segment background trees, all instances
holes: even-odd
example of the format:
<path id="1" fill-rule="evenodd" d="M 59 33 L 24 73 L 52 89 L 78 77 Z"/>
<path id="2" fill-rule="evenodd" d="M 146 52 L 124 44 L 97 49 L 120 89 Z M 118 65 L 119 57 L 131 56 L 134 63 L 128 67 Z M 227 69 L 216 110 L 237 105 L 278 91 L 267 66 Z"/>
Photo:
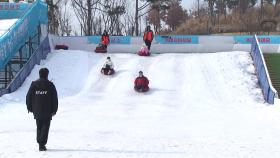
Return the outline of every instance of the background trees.
<path id="1" fill-rule="evenodd" d="M 182 0 L 94 0 L 45 0 L 49 6 L 49 31 L 54 34 L 65 35 L 75 34 L 88 35 L 100 35 L 106 29 L 111 35 L 134 35 L 138 36 L 142 34 L 144 29 L 147 25 L 151 25 L 153 30 L 159 34 L 198 34 L 221 33 L 229 32 L 230 33 L 259 33 L 266 30 L 276 31 L 279 29 L 280 15 L 280 0 L 196 0 L 192 9 L 187 10 L 182 7 Z"/>
<path id="2" fill-rule="evenodd" d="M 263 33 L 269 29 L 274 32 L 279 30 L 280 15 L 279 0 L 208 0 L 200 1 L 202 0 L 197 0 L 195 11 L 199 11 L 199 13 L 195 12 L 195 14 L 192 11 L 189 17 L 176 31 L 176 33 L 180 34 L 184 33 L 195 34 L 224 33 L 244 33 L 248 34 L 257 33 Z M 204 13 L 202 8 L 206 9 L 206 14 Z"/>

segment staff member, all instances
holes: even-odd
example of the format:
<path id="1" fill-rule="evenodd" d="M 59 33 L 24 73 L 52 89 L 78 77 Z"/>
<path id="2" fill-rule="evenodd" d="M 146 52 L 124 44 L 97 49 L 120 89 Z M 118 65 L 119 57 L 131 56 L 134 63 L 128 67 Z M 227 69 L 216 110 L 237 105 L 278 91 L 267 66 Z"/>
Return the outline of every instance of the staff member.
<path id="1" fill-rule="evenodd" d="M 46 151 L 47 149 L 45 146 L 47 142 L 50 124 L 52 117 L 56 114 L 58 107 L 58 101 L 57 92 L 54 84 L 48 80 L 48 77 L 49 71 L 47 68 L 43 68 L 39 70 L 39 74 L 40 78 L 37 80 L 32 82 L 26 97 L 26 103 L 28 112 L 32 112 L 34 116 L 34 119 L 36 119 L 37 131 L 37 142 L 39 145 L 39 151 Z"/>
<path id="2" fill-rule="evenodd" d="M 106 47 L 107 49 L 108 44 L 109 46 L 110 40 L 109 35 L 107 31 L 105 29 L 104 31 L 101 38 L 101 42 L 105 49 Z"/>
<path id="3" fill-rule="evenodd" d="M 143 39 L 145 43 L 148 48 L 148 50 L 150 50 L 151 44 L 153 40 L 153 32 L 150 27 L 151 26 L 147 26 L 145 31 L 144 34 Z"/>

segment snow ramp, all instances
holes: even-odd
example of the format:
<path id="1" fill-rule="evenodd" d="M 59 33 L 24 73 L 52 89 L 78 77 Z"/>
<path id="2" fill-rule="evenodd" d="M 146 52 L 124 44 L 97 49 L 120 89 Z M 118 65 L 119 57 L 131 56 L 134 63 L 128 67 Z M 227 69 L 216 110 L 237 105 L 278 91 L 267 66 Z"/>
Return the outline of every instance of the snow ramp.
<path id="1" fill-rule="evenodd" d="M 21 88 L 13 93 L 5 95 L 0 98 L 0 125 L 0 157 L 52 157 L 56 158 L 70 157 L 123 158 L 127 157 L 134 158 L 167 158 L 174 157 L 178 158 L 217 157 L 253 157 L 260 158 L 267 157 L 278 158 L 280 154 L 280 143 L 277 139 L 280 135 L 280 129 L 278 125 L 280 120 L 280 110 L 275 106 L 267 106 L 263 99 L 262 93 L 258 86 L 258 80 L 254 73 L 254 68 L 249 52 L 228 52 L 209 54 L 161 54 L 148 57 L 140 57 L 134 54 L 97 54 L 91 52 L 77 51 L 56 51 L 49 54 L 46 60 L 42 61 L 40 66 L 36 66 Z M 48 143 L 48 152 L 42 153 L 37 151 L 38 149 L 35 138 L 36 129 L 32 114 L 27 113 L 25 102 L 25 96 L 32 80 L 38 79 L 38 71 L 42 66 L 50 69 L 49 79 L 53 81 L 57 88 L 59 96 L 59 107 L 57 115 L 53 118 Z M 136 93 L 133 89 L 133 82 L 141 69 L 150 81 L 150 91 L 146 93 Z M 104 76 L 100 74 L 100 69 L 108 55 L 112 58 L 116 68 L 116 74 L 112 76 Z"/>
<path id="2" fill-rule="evenodd" d="M 124 97 L 139 96 L 139 94 L 134 92 L 133 87 L 133 83 L 140 70 L 149 78 L 150 82 L 151 91 L 142 95 L 146 97 L 161 94 L 179 94 L 191 101 L 197 100 L 198 102 L 205 100 L 200 98 L 207 98 L 206 101 L 213 100 L 225 101 L 224 103 L 230 103 L 239 100 L 249 101 L 253 102 L 262 100 L 262 96 L 257 84 L 257 79 L 255 75 L 250 55 L 246 52 L 228 52 L 212 54 L 168 54 L 154 55 L 150 57 L 140 57 L 134 54 L 96 54 L 91 52 L 79 51 L 55 51 L 48 56 L 47 60 L 43 60 L 40 66 L 36 66 L 21 88 L 22 90 L 18 90 L 15 94 L 23 91 L 27 91 L 32 80 L 35 80 L 38 76 L 38 70 L 42 67 L 48 67 L 50 70 L 50 79 L 57 85 L 60 97 L 73 97 L 73 95 L 83 96 L 92 95 L 98 95 Z M 116 74 L 112 76 L 105 76 L 100 74 L 100 70 L 104 63 L 107 56 L 111 57 L 116 66 Z M 231 96 L 234 93 L 245 93 L 244 95 L 240 95 L 236 98 Z"/>

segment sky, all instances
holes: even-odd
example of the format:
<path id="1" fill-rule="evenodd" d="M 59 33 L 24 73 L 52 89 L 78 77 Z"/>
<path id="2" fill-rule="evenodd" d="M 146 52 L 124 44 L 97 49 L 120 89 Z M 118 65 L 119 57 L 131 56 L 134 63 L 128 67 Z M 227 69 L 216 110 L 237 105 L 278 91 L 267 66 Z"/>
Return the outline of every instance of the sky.
<path id="1" fill-rule="evenodd" d="M 192 8 L 195 1 L 196 0 L 182 0 L 182 4 L 184 8 L 188 9 Z"/>

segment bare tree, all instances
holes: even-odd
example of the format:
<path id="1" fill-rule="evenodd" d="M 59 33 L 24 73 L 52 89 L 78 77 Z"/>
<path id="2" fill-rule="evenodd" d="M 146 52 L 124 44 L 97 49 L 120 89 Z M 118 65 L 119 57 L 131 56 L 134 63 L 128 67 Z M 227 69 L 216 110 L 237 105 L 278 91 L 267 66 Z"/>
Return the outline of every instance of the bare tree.
<path id="1" fill-rule="evenodd" d="M 59 26 L 60 30 L 59 31 L 61 35 L 62 36 L 67 35 L 65 36 L 70 36 L 70 35 L 72 31 L 70 23 L 70 17 L 68 13 L 68 0 L 63 0 L 61 4 L 60 2 L 58 13 L 59 12 L 58 16 Z"/>
<path id="2" fill-rule="evenodd" d="M 164 17 L 165 17 L 164 20 L 166 23 L 166 24 L 170 26 L 171 30 L 171 31 L 175 31 L 175 30 L 180 24 L 184 22 L 187 17 L 187 13 L 186 10 L 183 9 L 181 5 L 180 1 L 175 1 L 177 2 L 172 3 L 170 7 L 170 8 L 167 13 Z"/>
<path id="3" fill-rule="evenodd" d="M 120 21 L 122 15 L 126 12 L 125 4 L 125 0 L 85 0 L 87 1 L 81 0 L 72 0 L 72 4 L 75 13 L 78 18 L 79 22 L 84 33 L 86 35 L 101 34 L 103 28 L 107 30 L 110 34 L 115 34 L 119 35 L 122 34 L 123 28 L 120 26 L 122 25 L 121 20 Z"/>
<path id="4" fill-rule="evenodd" d="M 99 12 L 100 18 L 100 26 L 109 32 L 109 34 L 121 35 L 123 30 L 122 23 L 123 20 L 121 20 L 122 14 L 123 16 L 126 12 L 125 0 L 103 0 L 102 3 L 102 8 Z"/>
<path id="5" fill-rule="evenodd" d="M 110 18 L 110 25 L 109 30 L 111 34 L 121 35 L 122 34 L 121 25 L 120 16 L 124 14 L 125 12 L 125 1 L 123 0 L 111 0 L 111 6 L 107 13 Z"/>
<path id="6" fill-rule="evenodd" d="M 124 18 L 124 21 L 123 26 L 125 34 L 128 35 L 133 36 L 135 31 L 135 27 L 134 18 L 132 15 L 127 14 L 126 16 L 125 14 L 126 18 Z"/>
<path id="7" fill-rule="evenodd" d="M 148 13 L 148 17 L 147 18 L 150 24 L 152 24 L 154 26 L 154 30 L 155 32 L 159 32 L 160 26 L 160 19 L 161 19 L 158 11 L 154 9 L 153 11 L 152 9 L 152 11 Z"/>
<path id="8" fill-rule="evenodd" d="M 97 10 L 100 10 L 100 7 L 97 6 L 101 4 L 100 1 L 102 0 L 70 0 L 72 1 L 72 5 L 74 9 L 74 11 L 77 17 L 83 31 L 85 35 L 90 36 L 88 35 L 93 35 L 93 32 L 94 18 L 97 12 Z"/>
<path id="9" fill-rule="evenodd" d="M 207 1 L 208 5 L 210 18 L 211 20 L 210 19 L 212 26 L 214 23 L 214 7 L 216 0 L 204 0 Z"/>
<path id="10" fill-rule="evenodd" d="M 156 0 L 141 0 L 145 2 L 143 3 L 145 4 L 139 5 L 139 0 L 135 0 L 136 3 L 135 8 L 135 32 L 137 37 L 139 34 L 139 18 L 140 18 L 144 15 L 151 11 L 151 9 L 150 9 L 144 13 L 140 14 L 139 13 L 144 10 L 145 12 L 145 9 L 151 5 L 154 1 L 158 1 Z"/>
<path id="11" fill-rule="evenodd" d="M 197 0 L 197 15 L 199 19 L 200 16 L 200 0 Z"/>
<path id="12" fill-rule="evenodd" d="M 59 23 L 56 15 L 59 14 L 59 8 L 58 6 L 61 1 L 62 0 L 46 0 L 46 2 L 48 6 L 48 10 L 49 26 L 49 32 L 53 34 L 58 34 L 58 31 Z"/>

